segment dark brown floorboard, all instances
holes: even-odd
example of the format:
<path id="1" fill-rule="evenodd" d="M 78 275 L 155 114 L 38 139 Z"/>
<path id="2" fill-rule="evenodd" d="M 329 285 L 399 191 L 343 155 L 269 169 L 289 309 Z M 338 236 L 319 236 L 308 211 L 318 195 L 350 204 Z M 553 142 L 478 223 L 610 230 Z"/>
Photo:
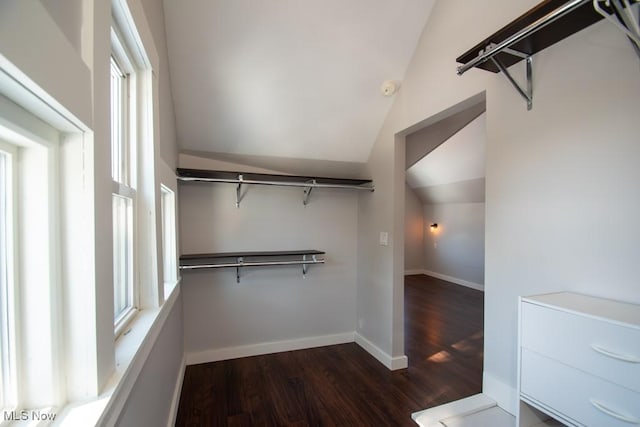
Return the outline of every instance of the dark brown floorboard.
<path id="1" fill-rule="evenodd" d="M 391 372 L 357 345 L 353 343 L 189 366 L 186 370 L 179 407 L 176 426 L 416 426 L 410 418 L 412 412 L 478 393 L 481 389 L 483 346 L 483 293 L 426 276 L 406 276 L 405 285 L 405 347 L 409 362 L 409 369 Z"/>

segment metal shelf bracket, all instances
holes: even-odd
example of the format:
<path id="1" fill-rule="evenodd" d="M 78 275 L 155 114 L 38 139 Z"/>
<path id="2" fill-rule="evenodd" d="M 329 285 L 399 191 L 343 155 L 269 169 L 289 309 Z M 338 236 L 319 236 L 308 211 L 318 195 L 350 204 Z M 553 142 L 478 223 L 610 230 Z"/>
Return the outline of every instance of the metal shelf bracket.
<path id="1" fill-rule="evenodd" d="M 303 204 L 306 206 L 308 203 L 310 195 L 315 185 L 317 184 L 316 179 L 312 179 L 310 183 L 311 185 L 305 188 L 303 192 Z"/>
<path id="2" fill-rule="evenodd" d="M 510 48 L 503 48 L 502 51 L 509 54 L 525 59 L 526 75 L 526 88 L 523 88 L 513 77 L 499 59 L 495 56 L 491 56 L 490 59 L 505 76 L 517 91 L 525 100 L 527 103 L 527 110 L 531 110 L 533 105 L 533 93 L 532 70 L 532 56 L 528 54 L 514 50 Z M 493 50 L 497 45 L 494 44 L 487 46 L 487 51 Z"/>
<path id="3" fill-rule="evenodd" d="M 236 271 L 236 275 L 237 283 L 240 283 L 240 268 L 244 262 L 243 259 L 243 257 L 239 257 L 237 258 Z"/>
<path id="4" fill-rule="evenodd" d="M 308 270 L 308 265 L 311 264 L 323 263 L 324 261 L 325 260 L 319 261 L 318 262 L 316 255 L 312 255 L 312 259 L 311 262 L 307 262 L 307 255 L 303 255 L 302 264 L 301 262 L 302 266 L 303 278 L 306 278 L 306 274 Z"/>
<path id="5" fill-rule="evenodd" d="M 239 208 L 240 206 L 241 195 L 243 179 L 243 175 L 241 174 L 239 175 L 238 176 L 238 182 L 236 190 L 236 208 Z"/>

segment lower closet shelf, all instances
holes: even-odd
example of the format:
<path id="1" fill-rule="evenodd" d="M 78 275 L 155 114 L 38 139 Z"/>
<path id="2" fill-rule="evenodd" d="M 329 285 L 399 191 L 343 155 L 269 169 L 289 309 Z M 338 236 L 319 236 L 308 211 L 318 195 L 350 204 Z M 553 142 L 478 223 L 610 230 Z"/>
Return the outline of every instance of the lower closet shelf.
<path id="1" fill-rule="evenodd" d="M 237 282 L 240 283 L 240 268 L 244 267 L 267 266 L 296 265 L 302 265 L 303 278 L 307 272 L 308 265 L 313 264 L 322 264 L 326 261 L 322 258 L 318 258 L 318 255 L 324 255 L 325 252 L 317 250 L 293 250 L 291 251 L 258 251 L 236 252 L 228 252 L 193 254 L 185 254 L 180 257 L 180 270 L 190 270 L 216 268 L 224 268 L 235 267 Z"/>

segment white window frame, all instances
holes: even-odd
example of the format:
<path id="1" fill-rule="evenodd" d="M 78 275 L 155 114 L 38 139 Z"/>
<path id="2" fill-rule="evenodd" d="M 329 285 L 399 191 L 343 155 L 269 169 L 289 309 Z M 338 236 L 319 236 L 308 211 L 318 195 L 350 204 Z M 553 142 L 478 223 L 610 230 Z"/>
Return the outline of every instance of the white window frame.
<path id="1" fill-rule="evenodd" d="M 16 272 L 16 249 L 15 236 L 17 227 L 16 202 L 17 193 L 16 186 L 17 177 L 15 163 L 17 159 L 17 151 L 15 147 L 0 140 L 0 184 L 3 188 L 0 194 L 0 209 L 1 213 L 0 222 L 0 409 L 3 413 L 14 410 L 17 404 L 17 378 L 16 355 L 16 305 L 15 294 Z"/>
<path id="2" fill-rule="evenodd" d="M 60 132 L 6 98 L 0 95 L 0 150 L 11 157 L 12 204 L 10 214 L 12 218 L 9 233 L 11 255 L 7 263 L 11 276 L 11 283 L 4 293 L 8 298 L 4 305 L 6 324 L 4 346 L 8 345 L 10 354 L 8 359 L 13 365 L 3 368 L 11 381 L 3 383 L 5 394 L 2 409 L 17 411 L 35 408 L 53 408 L 63 402 L 66 394 L 64 357 L 63 353 L 64 339 L 61 332 L 64 327 L 62 304 L 61 258 L 60 229 L 59 148 L 61 136 Z"/>
<path id="3" fill-rule="evenodd" d="M 138 270 L 138 250 L 137 239 L 138 233 L 137 214 L 138 210 L 137 183 L 138 174 L 137 151 L 139 101 L 136 88 L 137 80 L 133 61 L 117 28 L 113 26 L 111 30 L 112 52 L 110 65 L 111 69 L 111 141 L 113 192 L 112 197 L 113 210 L 114 280 L 114 332 L 116 336 L 121 334 L 138 312 L 140 288 Z M 113 76 L 114 67 L 120 74 L 120 89 L 114 97 L 113 87 L 116 80 Z M 126 200 L 125 218 L 116 215 L 116 204 Z M 118 296 L 123 296 L 126 304 L 118 310 Z M 123 241 L 117 238 L 118 230 L 124 231 Z M 117 110 L 114 101 L 121 101 Z M 123 262 L 117 262 L 120 257 Z M 124 222 L 116 223 L 120 219 Z"/>
<path id="4" fill-rule="evenodd" d="M 114 317 L 114 330 L 116 338 L 128 330 L 132 320 L 142 310 L 159 307 L 162 303 L 162 289 L 159 283 L 159 276 L 161 272 L 158 267 L 160 252 L 156 233 L 160 230 L 156 221 L 156 201 L 159 196 L 155 179 L 154 128 L 153 74 L 150 61 L 142 44 L 134 24 L 119 1 L 115 1 L 112 8 L 113 16 L 111 31 L 111 54 L 126 77 L 127 100 L 126 129 L 120 134 L 127 137 L 128 147 L 123 150 L 124 154 L 118 166 L 125 169 L 126 173 L 113 173 L 113 197 L 122 197 L 132 200 L 130 222 L 132 229 L 131 262 L 131 295 L 132 305 L 119 316 Z M 114 288 L 114 312 L 115 308 L 115 286 Z M 114 270 L 114 287 L 116 274 Z M 114 255 L 118 254 L 114 247 Z"/>
<path id="5" fill-rule="evenodd" d="M 178 280 L 177 258 L 176 233 L 176 199 L 175 192 L 166 185 L 161 184 L 160 188 L 161 200 L 161 220 L 163 272 L 164 290 L 165 299 L 168 296 Z"/>

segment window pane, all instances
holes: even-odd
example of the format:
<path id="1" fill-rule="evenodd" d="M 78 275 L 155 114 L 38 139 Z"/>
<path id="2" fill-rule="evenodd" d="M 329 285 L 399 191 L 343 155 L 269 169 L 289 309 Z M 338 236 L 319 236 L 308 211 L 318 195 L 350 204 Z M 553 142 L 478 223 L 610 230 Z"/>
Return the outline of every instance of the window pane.
<path id="1" fill-rule="evenodd" d="M 12 338 L 12 318 L 13 314 L 12 305 L 13 284 L 10 269 L 12 258 L 12 250 L 11 235 L 13 231 L 12 217 L 11 213 L 12 187 L 10 172 L 10 157 L 4 153 L 0 151 L 0 410 L 12 407 L 15 403 L 13 366 L 14 342 Z"/>
<path id="2" fill-rule="evenodd" d="M 133 306 L 133 240 L 132 217 L 132 199 L 113 194 L 113 250 L 114 272 L 114 318 L 116 322 Z"/>
<path id="3" fill-rule="evenodd" d="M 127 92 L 127 78 L 113 57 L 111 57 L 111 137 L 112 177 L 114 181 L 126 185 L 130 184 L 129 180 L 128 165 L 127 114 L 127 105 L 128 101 Z"/>
<path id="4" fill-rule="evenodd" d="M 162 185 L 161 190 L 161 204 L 162 226 L 163 262 L 163 274 L 165 282 L 176 282 L 176 260 L 175 237 L 175 197 L 174 192 Z"/>
<path id="5" fill-rule="evenodd" d="M 6 376 L 5 369 L 7 362 L 4 354 L 8 354 L 7 347 L 8 324 L 7 311 L 8 311 L 7 300 L 8 281 L 7 272 L 7 246 L 6 237 L 8 224 L 6 203 L 8 192 L 6 174 L 5 169 L 6 155 L 0 152 L 0 352 L 1 356 L 0 363 L 0 409 L 5 409 L 5 384 Z"/>

